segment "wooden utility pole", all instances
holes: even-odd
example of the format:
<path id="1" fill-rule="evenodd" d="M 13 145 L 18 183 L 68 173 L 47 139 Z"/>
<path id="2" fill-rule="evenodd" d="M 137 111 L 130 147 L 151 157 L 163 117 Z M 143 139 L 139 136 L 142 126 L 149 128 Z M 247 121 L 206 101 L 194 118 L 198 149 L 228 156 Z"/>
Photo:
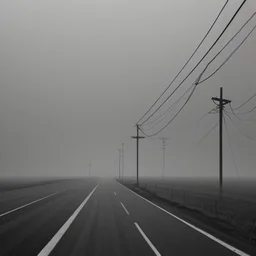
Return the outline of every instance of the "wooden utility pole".
<path id="1" fill-rule="evenodd" d="M 121 177 L 121 149 L 119 149 L 119 181 Z"/>
<path id="2" fill-rule="evenodd" d="M 215 97 L 211 97 L 214 102 L 219 108 L 219 183 L 220 195 L 222 195 L 223 181 L 223 110 L 225 105 L 231 103 L 231 101 L 226 99 L 223 99 L 223 89 L 221 86 L 220 91 L 220 98 Z M 217 105 L 215 102 L 219 102 Z"/>
<path id="3" fill-rule="evenodd" d="M 89 174 L 88 172 L 90 178 L 91 165 L 91 161 L 90 159 L 89 166 Z"/>
<path id="4" fill-rule="evenodd" d="M 164 138 L 160 138 L 158 139 L 162 140 L 163 146 L 162 144 L 163 154 L 163 162 L 162 175 L 162 179 L 164 179 L 165 173 L 165 154 L 166 144 L 166 140 L 170 139 L 168 138 L 166 138 L 162 137 Z"/>
<path id="5" fill-rule="evenodd" d="M 139 139 L 142 139 L 146 137 L 140 136 L 139 135 L 139 126 L 138 124 L 136 125 L 137 131 L 137 136 L 134 136 L 130 137 L 137 140 L 137 185 L 139 185 Z"/>
<path id="6" fill-rule="evenodd" d="M 124 177 L 124 143 L 122 143 L 122 180 Z"/>

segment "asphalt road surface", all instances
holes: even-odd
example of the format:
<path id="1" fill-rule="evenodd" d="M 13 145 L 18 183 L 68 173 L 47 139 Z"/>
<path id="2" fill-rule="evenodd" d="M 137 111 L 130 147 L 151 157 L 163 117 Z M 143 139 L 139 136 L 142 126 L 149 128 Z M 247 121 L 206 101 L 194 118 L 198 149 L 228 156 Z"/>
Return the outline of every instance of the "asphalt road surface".
<path id="1" fill-rule="evenodd" d="M 106 179 L 96 179 L 92 178 L 66 181 L 7 192 L 0 195 L 0 256 L 7 255 L 37 255 L 41 256 L 52 255 L 76 255 L 125 255 L 178 255 L 215 255 L 249 255 L 224 242 L 174 216 L 139 196 L 114 180 Z"/>

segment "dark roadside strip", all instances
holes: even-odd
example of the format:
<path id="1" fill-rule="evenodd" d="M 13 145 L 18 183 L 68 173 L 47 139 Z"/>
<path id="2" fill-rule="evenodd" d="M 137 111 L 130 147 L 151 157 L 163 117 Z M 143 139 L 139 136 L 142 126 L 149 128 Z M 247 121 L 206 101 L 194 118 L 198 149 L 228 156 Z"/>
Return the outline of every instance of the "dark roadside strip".
<path id="1" fill-rule="evenodd" d="M 192 228 L 205 236 L 218 243 L 239 255 L 255 255 L 255 247 L 250 246 L 227 234 L 222 230 L 218 228 L 205 216 L 201 215 L 201 212 L 194 211 L 180 205 L 161 198 L 157 196 L 157 195 L 139 187 L 134 183 L 127 183 L 119 181 L 119 184 L 132 192 L 146 201 L 151 204 Z"/>

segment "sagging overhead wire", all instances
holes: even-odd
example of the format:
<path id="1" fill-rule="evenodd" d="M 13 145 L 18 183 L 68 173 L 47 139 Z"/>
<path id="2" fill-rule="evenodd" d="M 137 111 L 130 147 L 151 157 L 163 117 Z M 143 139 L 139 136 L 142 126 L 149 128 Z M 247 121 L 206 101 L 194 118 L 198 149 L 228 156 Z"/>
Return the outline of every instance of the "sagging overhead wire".
<path id="1" fill-rule="evenodd" d="M 217 107 L 216 107 L 212 109 L 206 113 L 199 119 L 196 121 L 198 123 L 203 119 L 210 114 L 211 114 L 215 113 L 213 114 L 217 113 L 218 109 Z"/>
<path id="2" fill-rule="evenodd" d="M 251 109 L 245 112 L 241 113 L 236 113 L 234 112 L 236 116 L 240 115 L 238 116 L 242 115 L 246 115 L 252 112 L 256 109 L 256 106 Z M 231 109 L 233 109 L 231 106 L 230 104 Z M 233 112 L 232 113 L 233 115 Z"/>
<path id="3" fill-rule="evenodd" d="M 255 139 L 247 135 L 240 130 L 240 128 L 238 128 L 238 127 L 233 121 L 231 117 L 228 112 L 224 110 L 224 114 L 226 114 L 226 117 L 227 115 L 232 124 L 240 134 L 249 140 L 254 141 L 252 140 L 256 140 Z"/>
<path id="4" fill-rule="evenodd" d="M 216 71 L 208 77 L 206 78 L 202 81 L 200 81 L 201 77 L 206 70 L 207 68 L 212 62 L 227 46 L 227 45 L 231 43 L 234 39 L 244 28 L 252 19 L 255 15 L 256 13 L 254 13 L 243 25 L 238 31 L 215 56 L 206 66 L 201 74 L 199 79 L 197 80 L 199 81 L 198 84 L 199 84 L 205 81 L 215 74 L 231 57 L 239 48 L 246 40 L 249 37 L 256 27 L 255 25 L 252 30 L 249 33 L 235 49 L 226 59 Z M 143 132 L 148 131 L 152 129 L 164 119 L 163 117 L 162 119 L 150 128 L 146 130 L 147 129 L 142 129 L 145 131 Z M 163 130 L 162 128 L 161 130 L 156 133 L 147 136 L 154 136 L 154 134 L 158 134 L 159 132 Z M 256 109 L 256 107 L 250 111 L 250 112 Z M 183 97 L 187 91 L 181 96 Z M 171 111 L 166 111 L 164 114 L 167 112 L 169 113 Z M 191 87 L 188 88 L 188 89 L 189 90 Z M 179 99 L 178 99 L 179 101 L 181 100 Z M 172 118 L 171 122 L 173 120 Z M 166 127 L 165 125 L 164 129 Z M 183 105 L 182 108 L 184 107 Z M 169 125 L 170 121 L 168 124 Z M 171 107 L 172 109 L 172 106 Z M 176 115 L 175 116 L 176 118 Z"/>
<path id="5" fill-rule="evenodd" d="M 180 101 L 195 85 L 193 83 L 192 86 L 189 87 L 174 103 L 160 116 L 156 119 L 151 122 L 147 123 L 142 126 L 147 125 L 154 123 L 155 123 L 154 125 L 147 129 L 143 128 L 144 133 L 145 132 L 148 131 L 152 129 L 164 120 L 166 114 L 167 116 L 171 111 Z M 217 107 L 212 109 L 205 114 L 198 120 L 196 121 L 197 123 L 199 122 L 209 114 L 216 113 L 216 111 Z"/>
<path id="6" fill-rule="evenodd" d="M 245 105 L 253 99 L 256 95 L 256 93 L 254 94 L 247 100 L 242 104 L 239 106 L 235 108 L 232 108 L 234 111 L 239 109 Z"/>
<path id="7" fill-rule="evenodd" d="M 155 123 L 152 127 L 148 129 L 144 129 L 143 127 L 144 132 L 145 131 L 149 130 L 153 128 L 158 124 L 163 121 L 163 120 L 171 111 L 181 100 L 193 87 L 195 85 L 193 84 L 176 100 L 170 107 L 169 107 L 158 117 L 156 119 L 145 124 L 142 126 L 153 124 L 151 123 Z"/>
<path id="8" fill-rule="evenodd" d="M 199 80 L 199 84 L 203 83 L 219 71 L 227 62 L 233 55 L 242 45 L 248 38 L 255 29 L 256 28 L 256 24 L 247 35 L 241 42 L 231 53 L 216 70 L 210 75 L 204 79 L 200 81 Z M 238 31 L 225 45 L 214 57 L 206 66 L 203 72 L 204 72 L 213 61 L 235 38 L 244 28 L 252 19 L 256 14 L 256 11 L 243 25 Z M 251 100 L 253 98 L 256 96 L 256 92 L 253 96 L 240 106 L 237 108 L 236 109 L 240 108 L 241 107 Z M 256 107 L 252 110 L 250 111 L 253 111 Z M 191 87 L 187 88 L 190 89 L 191 89 Z M 236 118 L 240 119 L 239 117 Z M 155 127 L 154 125 L 152 128 Z M 186 90 L 185 94 L 187 92 Z M 234 115 L 236 115 L 235 112 Z M 232 111 L 233 113 L 233 108 Z"/>
<path id="9" fill-rule="evenodd" d="M 214 42 L 211 46 L 199 61 L 189 73 L 181 82 L 163 102 L 150 116 L 140 124 L 138 123 L 145 117 L 146 113 L 137 123 L 138 125 L 142 125 L 143 124 L 147 121 L 159 110 L 180 87 L 195 70 L 201 63 L 213 48 L 217 43 L 223 35 L 237 15 L 247 0 L 243 0 L 243 1 L 238 8 L 234 14 L 231 18 L 228 23 Z M 155 102 L 153 105 L 154 105 L 157 103 Z M 147 113 L 149 112 L 148 110 Z"/>
<path id="10" fill-rule="evenodd" d="M 154 136 L 158 134 L 162 131 L 173 121 L 186 105 L 192 96 L 194 92 L 197 87 L 198 83 L 196 83 L 195 82 L 194 87 L 192 91 L 189 95 L 186 101 L 185 102 L 174 116 L 167 124 L 158 131 L 154 133 L 149 135 L 145 133 L 141 127 L 139 127 L 139 128 L 146 137 L 150 137 Z"/>
<path id="11" fill-rule="evenodd" d="M 205 71 L 205 69 L 204 69 L 191 86 L 193 89 L 189 95 L 187 99 L 178 111 L 173 117 L 166 125 L 156 132 L 152 134 L 149 135 L 145 133 L 145 131 L 141 128 L 143 127 L 139 126 L 140 131 L 147 137 L 152 137 L 156 135 L 165 129 L 178 115 L 186 105 L 192 96 L 195 91 L 195 90 L 197 87 L 201 78 Z"/>
<path id="12" fill-rule="evenodd" d="M 228 141 L 229 148 L 232 156 L 234 166 L 236 170 L 237 175 L 240 179 L 239 171 L 238 167 L 236 163 L 234 152 L 232 148 L 231 141 L 229 135 L 228 129 L 227 127 L 225 115 L 224 114 L 223 119 L 225 128 Z"/>
<path id="13" fill-rule="evenodd" d="M 208 80 L 209 79 L 219 71 L 229 60 L 236 52 L 244 43 L 252 33 L 255 30 L 256 26 L 256 24 L 247 35 L 241 42 L 229 55 L 215 71 L 207 77 L 200 81 L 199 84 L 200 84 Z M 226 47 L 241 31 L 244 27 L 244 25 L 235 36 L 229 41 L 213 59 L 207 64 L 206 68 L 208 68 L 208 67 L 212 62 Z M 256 13 L 253 14 L 253 15 L 254 16 Z"/>
<path id="14" fill-rule="evenodd" d="M 188 64 L 190 61 L 194 56 L 205 40 L 209 34 L 219 18 L 229 1 L 230 0 L 226 0 L 225 4 L 223 6 L 212 24 L 203 38 L 200 42 L 199 44 L 188 59 L 181 69 L 171 82 L 167 87 L 157 99 L 146 112 L 140 119 L 137 123 L 138 124 L 149 112 L 156 104 L 165 93 L 171 86 L 178 77 Z"/>
<path id="15" fill-rule="evenodd" d="M 216 59 L 218 55 L 220 55 L 227 46 L 234 40 L 245 27 L 253 18 L 256 14 L 256 12 L 251 15 L 251 16 L 240 28 L 235 34 L 222 48 L 208 63 L 204 69 L 203 72 L 205 72 L 209 65 Z M 220 70 L 228 61 L 242 45 L 248 38 L 255 29 L 256 27 L 255 25 L 253 28 L 242 41 L 231 53 L 215 71 L 210 75 L 204 79 L 198 82 L 200 84 L 204 82 L 210 78 Z M 169 113 L 171 111 L 165 111 Z M 188 89 L 189 90 L 191 87 L 188 88 Z M 154 122 L 156 121 L 152 121 L 152 123 Z M 183 94 L 184 95 L 187 91 Z"/>
<path id="16" fill-rule="evenodd" d="M 219 124 L 219 120 L 204 136 L 196 143 L 198 144 L 196 144 L 189 149 L 187 150 L 189 151 L 201 144 L 203 140 L 204 141 L 206 139 L 217 126 Z"/>
<path id="17" fill-rule="evenodd" d="M 189 95 L 186 101 L 185 102 L 178 111 L 168 123 L 162 128 L 156 132 L 152 134 L 146 134 L 144 129 L 140 126 L 139 127 L 140 131 L 147 137 L 152 137 L 156 135 L 165 129 L 178 115 L 186 105 L 192 96 L 199 83 L 200 80 L 206 69 L 204 69 L 191 86 L 193 89 L 191 93 Z M 183 95 L 184 97 L 184 94 Z"/>
<path id="18" fill-rule="evenodd" d="M 238 120 L 243 121 L 256 121 L 256 119 L 251 118 L 253 119 L 246 119 L 239 117 L 240 114 L 240 116 L 243 114 L 239 113 L 235 113 L 234 109 L 232 107 L 230 102 L 229 105 L 229 106 L 231 110 L 231 112 L 230 112 L 226 110 L 226 112 L 230 113 L 228 114 L 233 114 Z"/>

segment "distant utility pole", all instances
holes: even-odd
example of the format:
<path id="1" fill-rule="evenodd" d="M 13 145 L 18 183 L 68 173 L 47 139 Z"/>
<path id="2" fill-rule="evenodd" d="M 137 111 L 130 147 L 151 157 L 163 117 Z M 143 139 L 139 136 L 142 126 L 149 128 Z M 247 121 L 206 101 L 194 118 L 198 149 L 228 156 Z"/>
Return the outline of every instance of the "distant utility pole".
<path id="1" fill-rule="evenodd" d="M 158 139 L 162 140 L 163 146 L 162 145 L 163 153 L 163 164 L 162 175 L 162 179 L 164 179 L 165 175 L 165 154 L 166 144 L 166 140 L 170 139 L 169 138 L 165 138 L 163 137 Z"/>
<path id="2" fill-rule="evenodd" d="M 91 161 L 90 159 L 89 166 L 89 174 L 88 172 L 90 178 L 91 165 Z"/>
<path id="3" fill-rule="evenodd" d="M 219 183 L 220 195 L 222 195 L 223 181 L 223 110 L 225 105 L 231 103 L 231 101 L 226 99 L 223 99 L 223 89 L 221 86 L 220 91 L 220 98 L 214 97 L 212 97 L 213 102 L 219 107 Z M 217 101 L 218 103 L 218 104 L 216 103 Z"/>
<path id="4" fill-rule="evenodd" d="M 121 176 L 121 149 L 119 149 L 119 180 Z"/>
<path id="5" fill-rule="evenodd" d="M 124 177 L 124 143 L 122 143 L 122 180 Z"/>
<path id="6" fill-rule="evenodd" d="M 137 136 L 134 136 L 130 137 L 137 140 L 137 185 L 139 185 L 139 139 L 142 139 L 146 137 L 140 136 L 139 135 L 139 126 L 138 124 L 136 125 L 137 131 Z"/>

